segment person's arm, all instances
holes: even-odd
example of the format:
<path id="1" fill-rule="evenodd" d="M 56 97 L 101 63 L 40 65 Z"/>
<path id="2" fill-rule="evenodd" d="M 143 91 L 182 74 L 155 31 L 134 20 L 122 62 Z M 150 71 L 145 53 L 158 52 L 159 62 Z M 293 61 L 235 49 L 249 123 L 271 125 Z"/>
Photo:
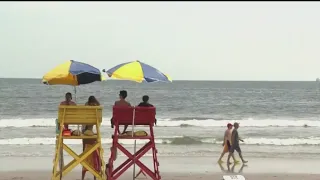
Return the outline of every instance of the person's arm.
<path id="1" fill-rule="evenodd" d="M 238 137 L 239 141 L 244 142 L 244 140 L 240 137 Z"/>

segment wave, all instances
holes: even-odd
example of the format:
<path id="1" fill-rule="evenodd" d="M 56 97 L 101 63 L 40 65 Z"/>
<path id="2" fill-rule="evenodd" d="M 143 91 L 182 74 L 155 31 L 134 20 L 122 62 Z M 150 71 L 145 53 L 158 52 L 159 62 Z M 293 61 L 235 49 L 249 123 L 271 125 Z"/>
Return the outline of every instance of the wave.
<path id="1" fill-rule="evenodd" d="M 250 138 L 244 139 L 244 145 L 267 145 L 284 146 L 307 145 L 320 145 L 320 138 L 316 137 L 310 137 L 308 138 L 290 138 L 286 139 L 272 138 Z M 185 136 L 181 136 L 179 137 L 173 137 L 169 138 L 169 137 L 158 138 L 154 141 L 158 144 L 177 145 L 189 145 L 210 144 L 217 144 L 221 145 L 222 141 L 218 139 L 210 138 L 201 138 Z M 56 140 L 55 138 L 45 138 L 37 137 L 35 138 L 22 138 L 4 139 L 0 139 L 0 145 L 54 145 Z M 80 145 L 82 142 L 78 140 L 73 140 L 67 139 L 63 141 L 68 144 L 75 145 Z M 134 144 L 132 140 L 120 140 L 120 143 L 126 145 L 130 145 Z M 103 144 L 111 144 L 113 139 L 108 138 L 103 138 L 102 141 Z M 148 140 L 137 140 L 136 143 L 139 144 L 145 144 Z"/>
<path id="2" fill-rule="evenodd" d="M 240 123 L 241 127 L 320 127 L 320 121 L 314 120 L 298 120 L 270 119 L 256 120 L 252 119 L 234 120 L 225 120 L 203 119 L 192 119 L 178 120 L 182 118 L 176 118 L 172 119 L 157 119 L 157 126 L 164 127 L 188 127 L 192 126 L 209 127 L 225 127 L 227 123 L 231 123 L 238 122 Z M 0 127 L 50 127 L 55 126 L 55 118 L 46 118 L 42 119 L 0 119 Z M 110 126 L 110 118 L 103 118 L 102 126 Z"/>

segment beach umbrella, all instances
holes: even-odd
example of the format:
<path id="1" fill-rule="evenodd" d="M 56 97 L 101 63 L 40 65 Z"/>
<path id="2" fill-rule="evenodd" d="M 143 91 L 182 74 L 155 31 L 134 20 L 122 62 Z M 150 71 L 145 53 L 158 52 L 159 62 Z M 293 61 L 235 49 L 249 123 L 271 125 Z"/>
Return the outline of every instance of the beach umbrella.
<path id="1" fill-rule="evenodd" d="M 44 84 L 53 85 L 67 85 L 78 86 L 78 85 L 91 83 L 96 81 L 100 81 L 104 80 L 104 78 L 101 73 L 99 69 L 92 66 L 91 65 L 80 62 L 75 61 L 73 60 L 69 60 L 64 63 L 59 65 L 44 75 L 42 81 Z"/>
<path id="2" fill-rule="evenodd" d="M 149 65 L 144 63 L 137 60 L 135 61 L 120 64 L 106 71 L 104 70 L 102 71 L 107 73 L 109 77 L 116 79 L 127 80 L 134 81 L 139 83 L 144 82 L 160 82 L 158 81 L 165 82 L 172 82 L 172 79 L 167 75 L 161 72 L 157 69 Z"/>
<path id="3" fill-rule="evenodd" d="M 122 80 L 127 80 L 136 82 L 140 83 L 145 82 L 149 83 L 158 82 L 172 82 L 172 79 L 168 75 L 161 72 L 157 69 L 149 65 L 139 61 L 140 60 L 136 60 L 136 61 L 129 62 L 120 64 L 108 70 L 103 69 L 103 72 L 107 73 L 107 74 L 110 78 Z M 136 141 L 135 139 L 134 146 L 134 155 L 136 152 Z M 132 127 L 132 132 L 134 132 L 134 120 L 133 118 Z M 133 178 L 134 180 L 135 172 L 135 165 L 134 163 Z M 135 161 L 135 156 L 133 157 L 134 161 Z M 135 133 L 132 133 L 132 137 L 133 135 Z"/>
<path id="4" fill-rule="evenodd" d="M 53 69 L 44 75 L 42 81 L 44 84 L 51 85 L 70 85 L 74 86 L 75 98 L 75 102 L 76 100 L 76 86 L 84 84 L 88 84 L 97 81 L 101 81 L 105 80 L 104 76 L 102 74 L 99 69 L 92 66 L 91 65 L 76 61 L 72 60 L 69 60 L 64 63 L 57 66 Z M 79 130 L 79 125 L 78 128 Z"/>

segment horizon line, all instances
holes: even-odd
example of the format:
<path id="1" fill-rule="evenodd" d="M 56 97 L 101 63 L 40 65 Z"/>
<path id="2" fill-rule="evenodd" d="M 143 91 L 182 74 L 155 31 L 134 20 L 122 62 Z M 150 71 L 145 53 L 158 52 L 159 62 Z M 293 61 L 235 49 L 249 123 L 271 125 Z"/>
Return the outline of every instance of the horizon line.
<path id="1" fill-rule="evenodd" d="M 174 80 L 172 81 L 213 81 L 217 82 L 222 81 L 239 82 L 317 82 L 315 79 L 314 81 L 308 80 L 203 80 L 199 79 L 195 80 L 179 79 Z M 36 78 L 20 77 L 0 77 L 0 79 L 25 79 L 36 80 L 40 80 L 43 78 Z M 120 81 L 117 79 L 112 79 L 110 78 L 105 81 L 111 80 L 114 81 Z"/>

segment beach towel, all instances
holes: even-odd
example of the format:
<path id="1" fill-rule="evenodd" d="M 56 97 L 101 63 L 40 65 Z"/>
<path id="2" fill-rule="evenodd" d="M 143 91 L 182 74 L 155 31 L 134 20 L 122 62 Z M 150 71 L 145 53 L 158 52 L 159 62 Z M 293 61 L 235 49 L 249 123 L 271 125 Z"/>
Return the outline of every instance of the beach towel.
<path id="1" fill-rule="evenodd" d="M 85 162 L 87 162 L 89 166 L 90 166 L 96 170 L 96 171 L 100 172 L 101 170 L 101 162 L 99 156 L 99 152 L 100 151 L 96 150 L 86 158 Z M 93 147 L 95 145 L 91 144 L 85 144 L 85 148 L 84 150 L 86 151 Z M 82 171 L 86 171 L 88 170 L 84 167 L 83 166 Z"/>

